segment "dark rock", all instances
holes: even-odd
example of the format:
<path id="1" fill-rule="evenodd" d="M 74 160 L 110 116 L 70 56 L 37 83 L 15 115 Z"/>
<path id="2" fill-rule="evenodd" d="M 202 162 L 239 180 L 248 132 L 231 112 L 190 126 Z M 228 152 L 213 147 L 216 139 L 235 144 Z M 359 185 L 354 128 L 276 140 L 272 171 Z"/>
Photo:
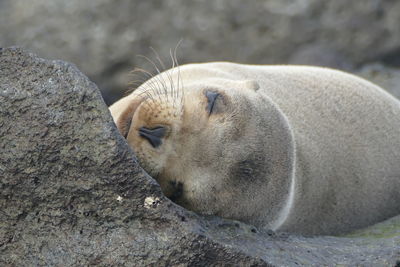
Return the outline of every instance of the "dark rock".
<path id="1" fill-rule="evenodd" d="M 276 234 L 244 224 L 215 217 L 202 217 L 179 207 L 163 196 L 157 183 L 139 167 L 132 152 L 117 131 L 97 88 L 73 65 L 60 61 L 43 60 L 16 48 L 8 48 L 0 51 L 0 246 L 0 266 L 84 266 L 88 265 L 111 266 L 146 266 L 150 265 L 171 266 L 181 264 L 185 266 L 205 266 L 238 265 L 242 266 L 353 265 L 393 266 L 400 258 L 400 216 L 349 237 L 323 237 L 307 238 L 299 236 Z"/>
<path id="2" fill-rule="evenodd" d="M 98 84 L 111 103 L 116 99 L 112 90 L 126 90 L 126 85 L 130 79 L 127 74 L 135 67 L 153 68 L 136 56 L 142 54 L 155 59 L 149 47 L 154 47 L 163 57 L 168 59 L 170 49 L 174 49 L 178 42 L 184 39 L 177 52 L 181 63 L 221 60 L 255 64 L 272 64 L 291 63 L 323 65 L 339 68 L 349 68 L 381 59 L 396 65 L 400 60 L 400 34 L 398 22 L 400 21 L 400 2 L 396 0 L 364 0 L 356 1 L 340 0 L 330 1 L 308 0 L 279 0 L 257 1 L 226 0 L 202 2 L 198 1 L 170 0 L 161 1 L 155 0 L 140 1 L 122 0 L 117 3 L 111 0 L 91 1 L 69 0 L 30 0 L 28 7 L 25 0 L 2 0 L 0 8 L 0 46 L 21 45 L 47 58 L 58 58 L 73 62 Z"/>

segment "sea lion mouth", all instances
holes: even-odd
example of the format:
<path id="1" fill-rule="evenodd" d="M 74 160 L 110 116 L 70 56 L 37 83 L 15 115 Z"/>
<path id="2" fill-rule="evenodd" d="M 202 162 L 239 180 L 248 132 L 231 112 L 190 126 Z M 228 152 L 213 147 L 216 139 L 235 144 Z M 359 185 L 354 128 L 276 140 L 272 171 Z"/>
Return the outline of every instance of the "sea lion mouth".
<path id="1" fill-rule="evenodd" d="M 172 194 L 170 196 L 166 196 L 168 197 L 174 202 L 175 202 L 181 198 L 183 194 L 183 184 L 182 182 L 170 181 L 169 183 L 172 189 Z"/>

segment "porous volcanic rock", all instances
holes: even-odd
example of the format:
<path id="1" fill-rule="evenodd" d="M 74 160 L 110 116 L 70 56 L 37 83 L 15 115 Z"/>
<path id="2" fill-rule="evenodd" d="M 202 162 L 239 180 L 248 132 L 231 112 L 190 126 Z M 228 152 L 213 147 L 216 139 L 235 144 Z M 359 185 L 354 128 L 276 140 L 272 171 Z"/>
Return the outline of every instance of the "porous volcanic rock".
<path id="1" fill-rule="evenodd" d="M 0 255 L 0 266 L 82 266 L 86 265 L 113 266 L 123 265 L 130 266 L 209 266 L 238 265 L 242 266 L 349 265 L 394 266 L 400 258 L 400 216 L 346 237 L 306 237 L 275 233 L 265 230 L 258 230 L 249 225 L 216 217 L 203 217 L 179 207 L 164 197 L 157 183 L 141 169 L 128 145 L 118 132 L 96 85 L 89 81 L 74 65 L 61 61 L 44 60 L 17 48 L 0 49 Z"/>

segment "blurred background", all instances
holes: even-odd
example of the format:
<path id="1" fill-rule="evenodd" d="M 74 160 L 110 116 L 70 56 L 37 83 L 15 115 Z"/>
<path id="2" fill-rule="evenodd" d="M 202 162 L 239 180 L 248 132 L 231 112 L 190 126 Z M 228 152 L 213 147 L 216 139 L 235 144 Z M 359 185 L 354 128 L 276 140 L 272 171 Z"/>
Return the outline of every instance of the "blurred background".
<path id="1" fill-rule="evenodd" d="M 0 47 L 19 45 L 47 59 L 61 59 L 73 63 L 93 81 L 98 85 L 107 104 L 114 102 L 128 89 L 129 82 L 133 79 L 129 73 L 137 67 L 153 70 L 152 65 L 137 55 L 144 55 L 154 60 L 156 57 L 151 48 L 158 52 L 168 67 L 172 64 L 169 55 L 170 49 L 174 50 L 180 40 L 182 40 L 177 50 L 177 56 L 180 64 L 210 61 L 229 61 L 254 64 L 309 64 L 333 67 L 359 74 L 383 86 L 396 96 L 400 97 L 400 0 L 394 0 L 256 0 L 251 1 L 231 0 L 196 1 L 174 0 L 95 0 L 51 0 L 0 0 Z"/>

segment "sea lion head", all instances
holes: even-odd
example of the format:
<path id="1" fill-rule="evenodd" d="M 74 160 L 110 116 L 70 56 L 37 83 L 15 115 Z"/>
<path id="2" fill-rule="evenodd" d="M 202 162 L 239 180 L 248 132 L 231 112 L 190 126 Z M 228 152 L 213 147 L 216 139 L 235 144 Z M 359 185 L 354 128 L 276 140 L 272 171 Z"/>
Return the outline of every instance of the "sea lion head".
<path id="1" fill-rule="evenodd" d="M 280 205 L 265 208 L 265 194 L 274 195 L 275 183 L 288 183 L 284 178 L 281 182 L 271 181 L 284 172 L 279 168 L 274 168 L 274 163 L 284 167 L 289 164 L 287 150 L 275 151 L 275 146 L 284 142 L 287 134 L 279 124 L 282 119 L 276 109 L 269 100 L 259 96 L 258 91 L 259 85 L 256 81 L 235 77 L 230 72 L 211 68 L 207 65 L 197 64 L 179 67 L 160 74 L 146 82 L 130 95 L 115 103 L 110 109 L 118 128 L 134 151 L 142 167 L 158 181 L 165 195 L 180 205 L 203 214 L 213 214 L 246 221 L 262 208 L 265 214 Z M 252 204 L 252 209 L 244 210 L 235 207 Z"/>

